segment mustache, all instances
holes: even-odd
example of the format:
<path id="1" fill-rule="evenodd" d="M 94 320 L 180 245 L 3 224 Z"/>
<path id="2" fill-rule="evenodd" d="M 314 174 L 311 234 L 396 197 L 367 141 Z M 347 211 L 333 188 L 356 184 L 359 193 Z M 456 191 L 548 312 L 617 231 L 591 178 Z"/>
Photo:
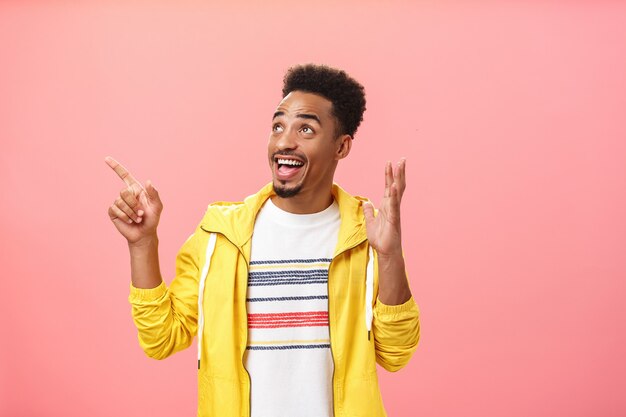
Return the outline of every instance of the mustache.
<path id="1" fill-rule="evenodd" d="M 277 155 L 287 156 L 291 156 L 296 157 L 300 159 L 305 162 L 307 162 L 307 159 L 305 155 L 296 152 L 294 151 L 287 150 L 283 151 L 277 151 L 272 154 L 272 160 L 275 160 Z"/>

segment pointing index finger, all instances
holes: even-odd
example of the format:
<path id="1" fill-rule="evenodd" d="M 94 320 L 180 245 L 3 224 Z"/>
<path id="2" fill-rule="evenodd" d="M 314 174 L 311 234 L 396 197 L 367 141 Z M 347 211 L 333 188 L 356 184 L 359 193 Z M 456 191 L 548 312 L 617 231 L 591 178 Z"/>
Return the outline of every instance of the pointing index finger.
<path id="1" fill-rule="evenodd" d="M 127 169 L 113 158 L 109 156 L 105 157 L 105 161 L 117 174 L 129 187 L 134 184 L 138 184 L 143 190 L 143 186 L 131 175 Z"/>

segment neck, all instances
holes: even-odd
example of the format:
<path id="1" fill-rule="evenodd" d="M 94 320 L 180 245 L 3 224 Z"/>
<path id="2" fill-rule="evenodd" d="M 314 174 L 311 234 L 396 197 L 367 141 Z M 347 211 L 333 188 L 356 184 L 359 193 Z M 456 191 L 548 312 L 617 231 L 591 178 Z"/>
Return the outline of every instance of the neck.
<path id="1" fill-rule="evenodd" d="M 334 198 L 330 187 L 324 192 L 316 192 L 314 193 L 303 191 L 292 197 L 284 198 L 274 195 L 271 198 L 274 205 L 283 210 L 295 214 L 310 214 L 320 212 L 329 207 L 332 203 Z"/>

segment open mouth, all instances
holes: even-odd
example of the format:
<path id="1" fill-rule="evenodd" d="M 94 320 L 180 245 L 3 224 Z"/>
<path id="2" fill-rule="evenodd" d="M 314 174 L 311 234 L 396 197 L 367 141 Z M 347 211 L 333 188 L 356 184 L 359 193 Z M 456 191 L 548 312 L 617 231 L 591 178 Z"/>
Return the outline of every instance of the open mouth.
<path id="1" fill-rule="evenodd" d="M 275 157 L 275 161 L 277 168 L 277 177 L 282 180 L 286 180 L 291 178 L 298 173 L 303 166 L 304 166 L 304 162 L 298 159 L 293 158 L 279 157 Z"/>

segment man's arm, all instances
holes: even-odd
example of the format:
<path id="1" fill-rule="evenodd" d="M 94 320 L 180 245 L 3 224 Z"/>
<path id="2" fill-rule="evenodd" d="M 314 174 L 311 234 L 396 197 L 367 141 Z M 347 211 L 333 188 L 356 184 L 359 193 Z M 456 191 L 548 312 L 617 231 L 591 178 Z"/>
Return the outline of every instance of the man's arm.
<path id="1" fill-rule="evenodd" d="M 128 244 L 130 254 L 131 268 L 131 280 L 134 287 L 148 289 L 157 287 L 161 284 L 162 280 L 160 269 L 158 251 L 158 238 L 155 234 L 153 237 L 147 238 L 140 243 Z"/>
<path id="2" fill-rule="evenodd" d="M 402 304 L 412 297 L 406 276 L 404 259 L 402 252 L 401 235 L 400 204 L 406 185 L 405 169 L 406 161 L 403 157 L 397 164 L 396 169 L 392 169 L 391 161 L 386 163 L 385 170 L 385 189 L 383 198 L 376 216 L 372 203 L 366 202 L 363 209 L 366 220 L 367 235 L 370 245 L 376 250 L 378 257 L 379 285 L 379 298 L 384 304 L 395 305 Z"/>
<path id="3" fill-rule="evenodd" d="M 379 253 L 378 258 L 379 290 L 378 299 L 383 303 L 389 305 L 399 305 L 404 303 L 410 299 L 412 295 L 409 286 L 405 270 L 405 263 L 402 255 L 381 256 Z"/>
<path id="4" fill-rule="evenodd" d="M 406 274 L 401 242 L 400 211 L 401 198 L 406 187 L 405 174 L 405 162 L 403 158 L 394 170 L 389 162 L 385 168 L 385 192 L 377 216 L 371 203 L 366 203 L 363 208 L 366 221 L 368 240 L 371 245 L 376 250 L 378 279 L 378 295 L 373 314 L 373 326 L 376 355 L 378 363 L 389 371 L 397 371 L 407 364 L 417 346 L 419 339 L 419 310 L 412 296 Z"/>
<path id="5" fill-rule="evenodd" d="M 146 188 L 112 157 L 108 157 L 104 160 L 126 184 L 120 195 L 108 209 L 109 217 L 117 229 L 127 240 L 131 264 L 131 282 L 129 300 L 132 306 L 133 319 L 137 328 L 140 345 L 147 355 L 154 358 L 162 359 L 190 345 L 197 329 L 197 246 L 196 239 L 189 238 L 179 252 L 176 260 L 177 292 L 167 288 L 162 279 L 159 263 L 157 229 L 163 206 L 158 193 L 150 181 L 146 182 Z"/>
<path id="6" fill-rule="evenodd" d="M 157 359 L 164 359 L 176 352 L 186 348 L 190 346 L 197 331 L 198 312 L 197 307 L 198 294 L 199 250 L 199 245 L 203 245 L 206 239 L 201 239 L 207 234 L 197 228 L 196 232 L 181 246 L 176 258 L 176 275 L 169 288 L 162 282 L 153 288 L 138 288 L 134 284 L 130 286 L 129 302 L 131 303 L 133 320 L 138 331 L 138 338 L 141 347 L 148 356 Z"/>
<path id="7" fill-rule="evenodd" d="M 133 285 L 138 288 L 156 288 L 162 281 L 159 264 L 157 229 L 163 206 L 158 193 L 151 182 L 147 181 L 145 189 L 130 173 L 127 169 L 111 157 L 106 157 L 105 161 L 125 183 L 127 187 L 122 190 L 119 196 L 109 208 L 108 213 L 111 220 L 117 229 L 128 242 L 131 262 L 131 277 Z"/>

